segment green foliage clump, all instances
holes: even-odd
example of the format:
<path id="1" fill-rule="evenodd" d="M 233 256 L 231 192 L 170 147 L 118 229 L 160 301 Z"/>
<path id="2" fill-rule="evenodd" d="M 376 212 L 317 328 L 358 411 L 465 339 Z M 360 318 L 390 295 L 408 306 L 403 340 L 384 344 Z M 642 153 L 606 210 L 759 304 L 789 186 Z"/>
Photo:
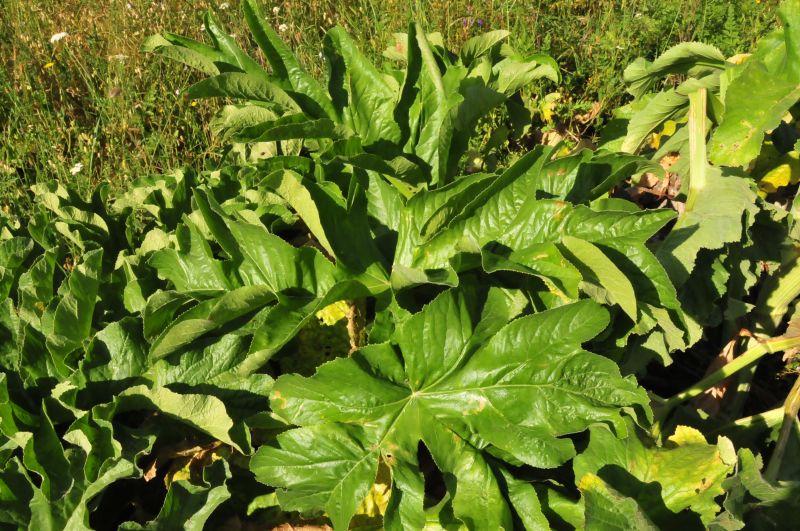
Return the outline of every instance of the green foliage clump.
<path id="1" fill-rule="evenodd" d="M 147 39 L 146 48 L 207 75 L 185 91 L 193 98 L 226 98 L 212 125 L 225 149 L 216 168 L 145 176 L 117 195 L 101 184 L 88 196 L 58 184 L 33 186 L 30 216 L 2 212 L 0 227 L 0 524 L 13 529 L 186 528 L 332 524 L 337 530 L 360 524 L 388 529 L 757 528 L 790 519 L 798 511 L 800 381 L 784 365 L 800 344 L 795 302 L 800 295 L 796 192 L 791 163 L 800 147 L 800 1 L 787 0 L 779 11 L 782 24 L 763 39 L 745 61 L 731 61 L 715 46 L 691 41 L 629 64 L 622 79 L 634 101 L 616 111 L 597 148 L 536 145 L 523 154 L 477 166 L 472 148 L 495 112 L 523 131 L 534 113 L 522 94 L 560 79 L 552 57 L 514 50 L 501 30 L 473 35 L 455 52 L 415 23 L 397 37 L 381 67 L 368 60 L 342 28 L 331 29 L 324 39 L 325 76 L 306 69 L 251 0 L 243 13 L 269 68 L 247 55 L 211 14 L 205 22 L 208 44 L 168 33 Z"/>

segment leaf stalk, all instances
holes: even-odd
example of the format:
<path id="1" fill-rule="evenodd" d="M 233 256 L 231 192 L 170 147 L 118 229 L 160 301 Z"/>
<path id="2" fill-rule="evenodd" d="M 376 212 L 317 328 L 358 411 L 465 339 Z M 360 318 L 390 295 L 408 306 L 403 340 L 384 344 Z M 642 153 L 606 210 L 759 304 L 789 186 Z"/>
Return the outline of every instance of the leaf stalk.
<path id="1" fill-rule="evenodd" d="M 792 432 L 796 427 L 796 422 L 798 414 L 800 410 L 800 374 L 796 380 L 784 403 L 782 424 L 780 433 L 774 450 L 765 473 L 765 479 L 770 482 L 774 482 L 777 478 L 778 473 Z"/>
<path id="2" fill-rule="evenodd" d="M 674 408 L 682 403 L 695 397 L 741 370 L 753 364 L 767 354 L 779 352 L 800 346 L 800 337 L 785 337 L 781 336 L 759 342 L 740 356 L 685 390 L 667 399 L 659 413 L 656 425 L 660 424 L 671 412 Z"/>
<path id="3" fill-rule="evenodd" d="M 689 185 L 684 215 L 693 209 L 699 195 L 706 186 L 707 155 L 706 150 L 706 126 L 707 112 L 706 108 L 707 92 L 705 88 L 701 88 L 689 94 L 689 104 L 690 102 L 688 121 L 690 162 L 689 163 Z"/>

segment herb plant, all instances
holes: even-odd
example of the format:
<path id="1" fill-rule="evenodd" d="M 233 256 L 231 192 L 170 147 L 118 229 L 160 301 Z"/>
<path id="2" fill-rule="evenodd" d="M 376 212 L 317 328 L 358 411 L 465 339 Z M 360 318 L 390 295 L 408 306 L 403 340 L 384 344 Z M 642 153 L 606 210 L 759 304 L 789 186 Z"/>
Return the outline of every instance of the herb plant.
<path id="1" fill-rule="evenodd" d="M 780 9 L 782 24 L 742 63 L 698 42 L 679 45 L 652 62 L 637 60 L 624 74 L 634 101 L 616 113 L 597 150 L 538 146 L 496 168 L 476 167 L 468 148 L 480 120 L 499 106 L 520 131 L 531 118 L 521 94 L 532 83 L 558 82 L 559 72 L 551 57 L 514 52 L 501 30 L 478 35 L 454 53 L 415 23 L 387 52 L 383 69 L 369 63 L 342 29 L 331 29 L 323 44 L 329 74 L 321 81 L 306 71 L 249 0 L 243 12 L 269 69 L 245 53 L 210 15 L 206 23 L 210 45 L 170 34 L 149 38 L 144 47 L 209 75 L 186 91 L 191 96 L 228 98 L 212 126 L 229 145 L 219 168 L 141 177 L 115 197 L 101 184 L 88 199 L 60 185 L 32 187 L 35 210 L 24 224 L 0 217 L 0 524 L 11 529 L 186 528 L 331 524 L 336 529 L 743 528 L 768 528 L 797 510 L 800 386 L 792 353 L 800 344 L 794 302 L 798 295 L 795 191 L 800 76 L 800 2 L 789 0 Z M 681 181 L 669 201 L 655 207 L 638 196 L 646 180 Z M 761 391 L 765 376 L 753 370 L 761 359 L 785 372 L 772 394 Z M 763 86 L 763 99 L 745 98 L 746 90 Z M 681 76 L 676 87 L 659 85 L 666 75 Z"/>

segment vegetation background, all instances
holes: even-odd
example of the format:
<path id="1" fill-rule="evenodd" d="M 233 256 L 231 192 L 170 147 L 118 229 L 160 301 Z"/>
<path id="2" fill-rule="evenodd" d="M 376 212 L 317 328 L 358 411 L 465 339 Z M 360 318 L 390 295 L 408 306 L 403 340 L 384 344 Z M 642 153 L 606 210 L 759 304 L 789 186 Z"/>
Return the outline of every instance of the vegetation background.
<path id="1" fill-rule="evenodd" d="M 196 74 L 179 65 L 140 53 L 139 47 L 147 35 L 167 31 L 202 39 L 202 14 L 210 8 L 251 55 L 262 57 L 248 35 L 238 1 L 212 2 L 201 0 L 112 0 L 104 4 L 89 0 L 3 1 L 0 19 L 0 206 L 23 208 L 29 197 L 25 191 L 35 181 L 65 180 L 84 190 L 102 180 L 120 185 L 137 176 L 161 172 L 180 165 L 203 165 L 219 152 L 208 130 L 209 116 L 219 103 L 187 100 L 179 92 L 195 80 Z M 747 49 L 774 24 L 777 1 L 748 0 L 557 0 L 476 2 L 461 0 L 303 0 L 267 2 L 264 9 L 307 67 L 320 73 L 324 65 L 319 56 L 321 37 L 333 25 L 343 25 L 374 60 L 391 41 L 393 32 L 404 31 L 410 19 L 420 18 L 431 31 L 441 31 L 452 49 L 471 36 L 492 29 L 510 29 L 512 45 L 520 51 L 543 51 L 552 55 L 562 68 L 563 80 L 561 87 L 550 86 L 550 104 L 538 127 L 578 128 L 577 134 L 590 134 L 592 121 L 604 119 L 604 111 L 625 99 L 620 73 L 637 55 L 651 59 L 678 41 L 697 40 L 716 45 L 728 56 Z M 69 35 L 51 43 L 52 36 L 63 31 Z M 543 101 L 545 94 L 530 95 Z"/>

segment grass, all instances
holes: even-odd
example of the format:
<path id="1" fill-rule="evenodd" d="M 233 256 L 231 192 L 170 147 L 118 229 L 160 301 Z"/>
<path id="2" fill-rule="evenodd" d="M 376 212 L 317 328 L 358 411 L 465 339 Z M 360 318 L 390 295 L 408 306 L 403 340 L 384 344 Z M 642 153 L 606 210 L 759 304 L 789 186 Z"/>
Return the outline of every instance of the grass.
<path id="1" fill-rule="evenodd" d="M 203 0 L 116 1 L 100 4 L 87 0 L 5 1 L 0 16 L 0 144 L 0 200 L 5 205 L 25 202 L 27 187 L 36 182 L 58 180 L 85 190 L 103 180 L 119 185 L 138 176 L 166 171 L 177 166 L 213 164 L 218 148 L 207 127 L 215 102 L 189 102 L 179 92 L 198 78 L 185 67 L 142 54 L 138 47 L 148 34 L 169 31 L 200 39 L 203 12 L 211 8 L 234 36 L 256 55 L 237 2 L 214 3 Z M 523 51 L 545 51 L 554 56 L 565 71 L 562 86 L 547 89 L 562 94 L 555 108 L 557 120 L 568 124 L 594 107 L 601 112 L 625 98 L 620 73 L 639 54 L 650 58 L 682 40 L 702 40 L 716 45 L 729 55 L 746 50 L 772 26 L 777 2 L 750 0 L 673 0 L 561 0 L 468 2 L 464 0 L 403 1 L 399 0 L 296 0 L 263 4 L 275 27 L 283 25 L 285 38 L 308 67 L 321 75 L 320 44 L 323 33 L 337 23 L 355 35 L 368 55 L 378 61 L 393 32 L 404 31 L 410 19 L 419 17 L 431 31 L 441 31 L 451 48 L 483 30 L 509 28 L 514 46 Z M 67 31 L 69 36 L 51 44 L 51 35 Z"/>

